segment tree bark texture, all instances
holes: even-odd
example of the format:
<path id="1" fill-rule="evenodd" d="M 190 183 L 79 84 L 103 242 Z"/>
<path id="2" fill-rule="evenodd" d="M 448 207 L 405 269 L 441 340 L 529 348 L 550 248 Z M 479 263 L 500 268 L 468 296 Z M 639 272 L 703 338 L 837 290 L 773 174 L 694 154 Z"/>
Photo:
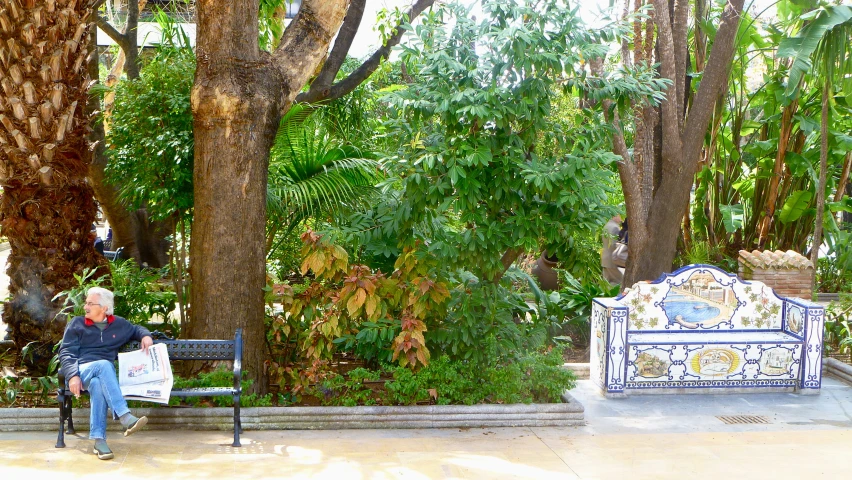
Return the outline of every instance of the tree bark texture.
<path id="1" fill-rule="evenodd" d="M 41 373 L 52 355 L 52 346 L 62 338 L 66 319 L 60 315 L 61 301 L 52 301 L 57 294 L 76 285 L 74 274 L 82 275 L 84 269 L 101 266 L 106 270 L 106 260 L 95 252 L 90 231 L 97 211 L 92 189 L 86 181 L 91 155 L 87 141 L 88 119 L 85 113 L 88 93 L 86 63 L 90 45 L 88 31 L 92 20 L 89 0 L 0 0 L 0 140 L 0 179 L 3 189 L 0 211 L 2 231 L 12 245 L 7 267 L 11 300 L 4 304 L 3 318 L 10 326 L 13 340 L 19 349 L 29 344 L 34 356 L 25 358 L 36 373 Z"/>
<path id="2" fill-rule="evenodd" d="M 222 2 L 218 0 L 199 0 L 197 4 L 198 24 L 196 77 L 192 93 L 195 145 L 194 187 L 195 203 L 192 241 L 190 246 L 191 314 L 188 335 L 194 338 L 232 338 L 235 328 L 242 328 L 245 345 L 243 366 L 248 378 L 254 380 L 253 391 L 266 392 L 264 307 L 265 267 L 264 233 L 267 176 L 270 150 L 281 119 L 320 62 L 325 58 L 330 42 L 343 20 L 347 4 L 346 0 L 324 1 L 306 0 L 284 34 L 279 46 L 270 56 L 258 49 L 258 0 L 243 2 Z"/>
<path id="3" fill-rule="evenodd" d="M 687 31 L 688 7 L 686 1 L 653 0 L 655 13 L 653 17 L 657 27 L 656 60 L 660 65 L 660 76 L 673 82 L 659 110 L 659 128 L 662 133 L 661 142 L 653 142 L 653 154 L 659 158 L 658 170 L 650 176 L 646 165 L 637 163 L 630 155 L 620 128 L 615 128 L 614 151 L 623 158 L 618 167 L 625 197 L 630 228 L 629 257 L 623 284 L 629 286 L 640 280 L 652 280 L 671 270 L 684 212 L 689 204 L 689 194 L 705 137 L 717 100 L 726 88 L 735 46 L 735 40 L 744 0 L 733 0 L 727 3 L 699 86 L 691 105 L 686 104 L 686 94 Z M 650 156 L 648 141 L 643 141 L 640 155 Z"/>

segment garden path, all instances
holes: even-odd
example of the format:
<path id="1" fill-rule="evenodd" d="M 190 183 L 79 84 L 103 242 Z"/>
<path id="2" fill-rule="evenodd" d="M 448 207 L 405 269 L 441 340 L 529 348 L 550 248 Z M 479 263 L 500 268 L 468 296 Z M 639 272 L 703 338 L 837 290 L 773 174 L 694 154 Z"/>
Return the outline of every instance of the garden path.
<path id="1" fill-rule="evenodd" d="M 100 461 L 90 452 L 91 440 L 67 436 L 68 449 L 54 449 L 55 432 L 0 433 L 0 478 L 41 478 L 61 471 L 64 478 L 158 478 L 297 479 L 591 479 L 676 479 L 763 478 L 782 479 L 848 477 L 847 454 L 852 445 L 852 386 L 825 377 L 821 396 L 802 396 L 794 394 L 639 396 L 609 401 L 598 395 L 590 381 L 584 379 L 572 393 L 586 406 L 586 427 L 562 428 L 547 427 L 391 430 L 248 431 L 242 437 L 244 448 L 231 448 L 229 432 L 143 431 L 132 438 L 112 437 L 109 442 L 117 457 L 111 462 Z M 717 415 L 763 415 L 768 424 L 724 424 Z"/>

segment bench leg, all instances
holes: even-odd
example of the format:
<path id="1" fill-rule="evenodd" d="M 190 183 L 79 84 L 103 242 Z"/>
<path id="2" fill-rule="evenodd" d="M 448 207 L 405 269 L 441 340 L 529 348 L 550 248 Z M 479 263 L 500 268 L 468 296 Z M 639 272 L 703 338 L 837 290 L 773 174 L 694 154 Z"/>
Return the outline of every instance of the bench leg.
<path id="1" fill-rule="evenodd" d="M 72 407 L 72 398 L 70 395 L 66 395 L 65 398 L 66 406 L 65 410 L 66 414 L 67 425 L 66 434 L 76 434 L 76 432 L 73 424 Z"/>
<path id="2" fill-rule="evenodd" d="M 234 447 L 241 447 L 239 436 L 242 431 L 240 415 L 240 396 L 235 394 L 234 399 L 234 441 L 232 445 Z"/>
<path id="3" fill-rule="evenodd" d="M 66 414 L 65 411 L 65 395 L 60 391 L 57 395 L 57 399 L 59 406 L 59 426 L 57 442 L 54 448 L 65 448 L 66 446 L 64 441 L 65 419 Z"/>

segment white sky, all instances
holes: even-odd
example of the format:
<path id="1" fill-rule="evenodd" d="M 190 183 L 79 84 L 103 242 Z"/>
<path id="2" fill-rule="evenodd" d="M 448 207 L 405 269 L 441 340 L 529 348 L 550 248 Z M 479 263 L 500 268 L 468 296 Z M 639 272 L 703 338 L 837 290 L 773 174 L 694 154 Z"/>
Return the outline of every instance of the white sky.
<path id="1" fill-rule="evenodd" d="M 406 11 L 414 0 L 369 0 L 366 4 L 361 26 L 353 41 L 350 53 L 353 57 L 362 58 L 372 54 L 380 43 L 378 32 L 374 30 L 377 14 L 381 9 L 386 8 L 392 11 L 395 6 Z M 581 16 L 588 22 L 593 22 L 598 19 L 600 10 L 608 7 L 610 0 L 569 0 L 573 4 L 579 3 Z M 745 8 L 749 9 L 749 5 L 754 3 L 750 10 L 755 14 L 767 7 L 774 4 L 777 0 L 745 0 Z M 616 3 L 624 5 L 620 0 Z M 436 0 L 437 4 L 442 0 Z"/>
<path id="2" fill-rule="evenodd" d="M 350 53 L 353 57 L 362 58 L 372 54 L 377 48 L 380 42 L 379 34 L 374 28 L 378 12 L 385 7 L 392 11 L 396 6 L 406 12 L 414 0 L 369 0 L 366 4 L 361 26 L 353 41 Z M 587 22 L 594 22 L 598 17 L 600 10 L 609 6 L 609 0 L 572 0 L 572 3 L 579 2 L 581 15 Z M 151 41 L 159 38 L 156 25 L 142 23 L 139 27 L 139 35 L 140 43 L 147 35 Z M 753 0 L 754 4 L 752 11 L 756 13 L 768 6 L 774 4 L 775 0 Z M 98 45 L 110 45 L 114 44 L 106 34 L 98 29 Z M 195 24 L 187 25 L 186 31 L 193 44 L 195 36 Z M 746 0 L 746 8 L 753 1 Z"/>

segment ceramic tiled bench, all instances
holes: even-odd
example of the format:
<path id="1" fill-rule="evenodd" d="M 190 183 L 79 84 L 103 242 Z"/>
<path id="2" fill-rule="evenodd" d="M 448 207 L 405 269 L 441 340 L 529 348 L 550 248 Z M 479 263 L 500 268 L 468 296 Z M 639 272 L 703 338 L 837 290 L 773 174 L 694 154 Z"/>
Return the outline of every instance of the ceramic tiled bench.
<path id="1" fill-rule="evenodd" d="M 655 281 L 638 283 L 617 298 L 596 298 L 593 303 L 590 377 L 608 398 L 643 393 L 724 393 L 796 391 L 803 394 L 818 394 L 820 390 L 824 311 L 822 306 L 802 299 L 778 297 L 768 286 L 756 281 L 744 281 L 716 267 L 705 265 L 690 265 Z"/>

